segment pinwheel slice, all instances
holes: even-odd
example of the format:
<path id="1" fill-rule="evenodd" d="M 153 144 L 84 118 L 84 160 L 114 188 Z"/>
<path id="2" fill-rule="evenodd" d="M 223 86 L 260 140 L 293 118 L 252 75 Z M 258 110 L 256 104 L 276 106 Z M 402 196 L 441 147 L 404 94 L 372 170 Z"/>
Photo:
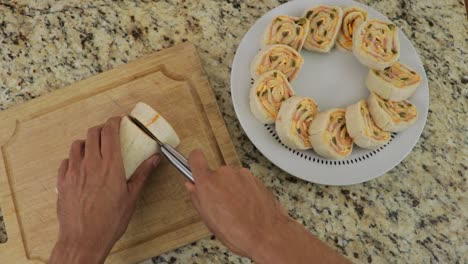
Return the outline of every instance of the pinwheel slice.
<path id="1" fill-rule="evenodd" d="M 307 10 L 304 16 L 309 20 L 310 28 L 306 40 L 304 44 L 304 48 L 308 50 L 326 53 L 334 46 L 342 21 L 343 12 L 341 8 L 336 6 L 320 5 Z"/>
<path id="2" fill-rule="evenodd" d="M 327 111 L 319 113 L 312 122 L 309 128 L 309 133 L 310 141 L 316 153 L 323 157 L 331 159 L 343 159 L 351 154 L 353 147 L 353 140 L 349 135 L 346 128 L 345 109 L 331 109 Z"/>
<path id="3" fill-rule="evenodd" d="M 126 179 L 129 179 L 141 163 L 152 155 L 160 151 L 158 144 L 148 136 L 127 117 L 123 117 L 120 126 L 120 135 L 121 153 L 125 171 Z M 172 127 L 159 113 L 149 106 L 141 102 L 136 104 L 130 115 L 134 117 L 147 127 L 149 131 L 153 133 L 161 142 L 166 143 L 174 147 L 179 146 L 180 141 L 178 136 Z"/>
<path id="4" fill-rule="evenodd" d="M 282 102 L 294 95 L 294 92 L 286 78 L 280 71 L 274 70 L 273 71 L 267 72 L 260 76 L 251 87 L 250 96 L 250 106 L 253 114 L 261 123 L 268 124 L 274 123 Z"/>
<path id="5" fill-rule="evenodd" d="M 343 17 L 341 26 L 338 34 L 337 43 L 337 49 L 345 51 L 351 51 L 353 47 L 352 43 L 353 34 L 357 28 L 359 26 L 365 21 L 367 20 L 368 12 L 361 8 L 356 6 L 348 7 L 343 8 Z"/>
<path id="6" fill-rule="evenodd" d="M 400 55 L 400 46 L 397 27 L 394 25 L 381 20 L 374 19 L 372 20 L 368 20 L 362 23 L 356 30 L 353 35 L 353 52 L 357 59 L 363 64 L 372 69 L 382 70 L 394 64 L 398 59 Z"/>
<path id="7" fill-rule="evenodd" d="M 264 34 L 261 42 L 263 47 L 274 44 L 282 44 L 287 45 L 300 52 L 303 46 L 306 37 L 309 30 L 309 24 L 307 18 L 301 18 L 283 15 L 281 15 L 274 18 L 271 22 Z"/>
<path id="8" fill-rule="evenodd" d="M 309 127 L 319 110 L 317 104 L 313 99 L 304 97 L 294 96 L 284 101 L 282 104 L 276 120 L 276 131 L 283 144 L 291 148 L 303 150 L 308 149 L 312 147 L 309 137 Z"/>
<path id="9" fill-rule="evenodd" d="M 398 132 L 402 131 L 406 129 L 410 126 L 417 120 L 418 116 L 418 112 L 415 106 L 408 101 L 389 101 L 381 98 L 377 95 L 372 92 L 367 101 L 369 107 L 369 111 L 372 118 L 378 127 L 379 127 L 383 130 L 393 132 Z"/>
<path id="10" fill-rule="evenodd" d="M 302 66 L 304 61 L 301 55 L 297 51 L 290 47 L 286 45 L 278 44 L 267 46 L 258 53 L 255 57 L 251 65 L 251 74 L 254 79 L 258 79 L 263 73 L 273 70 L 277 70 L 282 72 L 287 78 L 289 82 L 292 82 L 296 77 L 300 70 Z"/>
<path id="11" fill-rule="evenodd" d="M 397 61 L 395 64 L 381 71 L 371 69 L 368 74 L 366 81 L 366 85 L 370 91 L 375 93 L 384 99 L 395 101 L 399 101 L 404 100 L 412 96 L 421 82 L 421 76 L 409 67 Z"/>
<path id="12" fill-rule="evenodd" d="M 360 147 L 364 148 L 373 149 L 383 145 L 387 143 L 390 139 L 390 133 L 379 128 L 370 116 L 368 106 L 366 100 L 362 100 L 354 104 L 347 107 L 345 116 L 346 120 L 346 124 L 349 135 L 353 138 L 355 143 Z"/>

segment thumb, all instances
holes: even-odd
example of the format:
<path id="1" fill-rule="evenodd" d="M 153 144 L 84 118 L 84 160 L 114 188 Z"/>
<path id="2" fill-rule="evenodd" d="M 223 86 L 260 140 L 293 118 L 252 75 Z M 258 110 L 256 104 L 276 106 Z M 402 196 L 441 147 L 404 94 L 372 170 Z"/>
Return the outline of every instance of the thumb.
<path id="1" fill-rule="evenodd" d="M 129 181 L 127 183 L 128 189 L 131 195 L 136 198 L 138 197 L 148 177 L 151 173 L 159 164 L 161 159 L 159 154 L 152 156 L 143 162 L 137 169 L 133 174 Z"/>

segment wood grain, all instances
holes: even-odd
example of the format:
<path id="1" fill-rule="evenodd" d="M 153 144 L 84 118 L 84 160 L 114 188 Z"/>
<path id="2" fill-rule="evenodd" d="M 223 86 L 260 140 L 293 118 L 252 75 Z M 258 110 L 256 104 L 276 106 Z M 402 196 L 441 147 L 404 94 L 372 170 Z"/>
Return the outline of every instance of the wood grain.
<path id="1" fill-rule="evenodd" d="M 86 137 L 87 128 L 101 123 L 111 116 L 127 114 L 139 100 L 146 103 L 158 111 L 171 123 L 181 139 L 179 150 L 186 155 L 194 148 L 202 148 L 210 161 L 210 165 L 214 167 L 224 164 L 239 165 L 239 161 L 195 48 L 192 44 L 183 44 L 156 53 L 77 83 L 22 105 L 16 106 L 0 113 L 0 201 L 8 234 L 8 241 L 0 246 L 0 263 L 20 263 L 29 262 L 46 263 L 57 236 L 56 201 L 55 187 L 57 166 L 67 155 L 72 140 Z M 192 206 L 183 186 L 184 178 L 166 160 L 149 181 L 146 187 L 125 235 L 114 247 L 106 263 L 134 263 L 194 241 L 209 234 Z"/>

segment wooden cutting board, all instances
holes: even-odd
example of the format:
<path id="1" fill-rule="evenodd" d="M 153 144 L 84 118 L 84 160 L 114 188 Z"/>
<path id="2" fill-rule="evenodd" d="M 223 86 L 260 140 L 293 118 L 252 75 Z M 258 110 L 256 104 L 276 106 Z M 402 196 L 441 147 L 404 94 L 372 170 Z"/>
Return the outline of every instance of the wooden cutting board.
<path id="1" fill-rule="evenodd" d="M 68 156 L 69 147 L 73 140 L 85 138 L 87 128 L 105 122 L 109 117 L 128 114 L 137 102 L 145 102 L 161 113 L 172 125 L 181 139 L 179 150 L 187 156 L 193 148 L 201 148 L 206 154 L 213 168 L 223 164 L 238 165 L 239 161 L 195 48 L 192 44 L 182 44 L 177 46 L 164 50 L 69 86 L 35 100 L 0 112 L 0 201 L 9 240 L 0 246 L 0 263 L 46 263 L 57 237 L 58 226 L 56 216 L 56 195 L 55 190 L 57 169 L 61 161 Z M 183 185 L 185 179 L 164 159 L 161 166 L 149 180 L 136 211 L 124 236 L 114 247 L 106 263 L 135 263 L 207 236 L 209 232 L 192 206 Z"/>

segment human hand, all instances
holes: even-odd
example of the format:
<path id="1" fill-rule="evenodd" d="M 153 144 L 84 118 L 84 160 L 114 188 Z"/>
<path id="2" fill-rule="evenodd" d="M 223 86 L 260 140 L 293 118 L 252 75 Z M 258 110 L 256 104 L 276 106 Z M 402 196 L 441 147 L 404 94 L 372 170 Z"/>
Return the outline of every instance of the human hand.
<path id="1" fill-rule="evenodd" d="M 258 178 L 252 175 L 248 169 L 224 166 L 214 171 L 210 169 L 204 156 L 201 151 L 193 151 L 189 158 L 189 164 L 195 179 L 195 184 L 186 181 L 186 186 L 191 196 L 191 200 L 212 233 L 233 252 L 243 256 L 252 257 L 259 248 L 258 245 L 270 240 L 268 236 L 275 234 L 277 229 L 293 221 L 288 215 L 285 210 Z"/>
<path id="2" fill-rule="evenodd" d="M 57 210 L 59 225 L 59 233 L 58 240 L 50 258 L 50 263 L 103 263 L 105 258 L 113 246 L 120 238 L 124 234 L 135 208 L 139 196 L 146 180 L 153 169 L 157 167 L 160 160 L 159 155 L 152 156 L 141 164 L 129 181 L 126 181 L 120 146 L 120 117 L 115 117 L 110 119 L 103 125 L 89 129 L 86 141 L 81 140 L 73 142 L 70 151 L 69 158 L 62 162 L 58 171 L 57 184 L 58 195 Z"/>

